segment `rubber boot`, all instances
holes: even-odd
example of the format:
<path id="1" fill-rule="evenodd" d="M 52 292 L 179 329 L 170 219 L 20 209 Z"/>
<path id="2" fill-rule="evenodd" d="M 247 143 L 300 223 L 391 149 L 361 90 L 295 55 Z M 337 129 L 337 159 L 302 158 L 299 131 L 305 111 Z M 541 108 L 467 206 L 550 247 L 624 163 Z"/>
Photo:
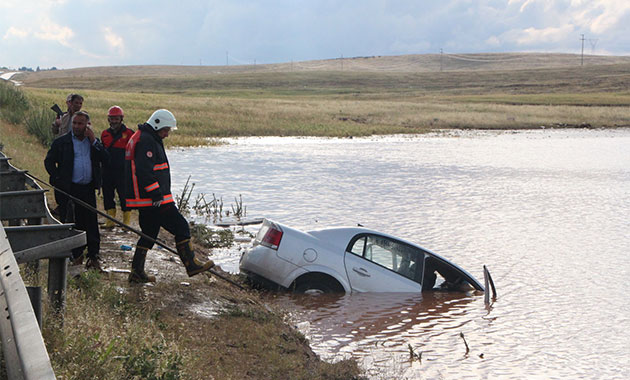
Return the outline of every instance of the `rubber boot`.
<path id="1" fill-rule="evenodd" d="M 131 213 L 131 211 L 123 211 L 123 222 L 125 225 L 129 225 L 130 221 Z"/>
<path id="2" fill-rule="evenodd" d="M 105 223 L 104 228 L 113 228 L 115 225 L 116 224 L 112 221 L 108 219 L 107 219 Z M 113 218 L 117 217 L 116 216 L 116 210 L 115 208 L 113 209 L 107 209 L 106 211 L 109 216 Z"/>
<path id="3" fill-rule="evenodd" d="M 186 269 L 188 276 L 191 277 L 195 275 L 208 270 L 215 266 L 213 260 L 209 260 L 205 263 L 198 260 L 195 255 L 193 251 L 190 242 L 190 238 L 185 240 L 181 241 L 176 244 L 178 254 L 184 265 Z"/>
<path id="4" fill-rule="evenodd" d="M 155 276 L 147 275 L 144 269 L 145 262 L 148 249 L 143 247 L 138 246 L 135 251 L 132 263 L 131 271 L 128 278 L 129 282 L 134 283 L 143 283 L 156 282 Z"/>

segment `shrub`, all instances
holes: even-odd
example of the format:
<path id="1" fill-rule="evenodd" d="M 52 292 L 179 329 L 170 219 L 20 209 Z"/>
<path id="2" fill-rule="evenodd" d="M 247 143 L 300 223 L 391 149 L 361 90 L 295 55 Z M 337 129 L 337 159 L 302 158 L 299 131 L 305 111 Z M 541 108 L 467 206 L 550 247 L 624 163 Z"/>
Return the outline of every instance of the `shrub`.
<path id="1" fill-rule="evenodd" d="M 29 108 L 29 103 L 25 94 L 20 90 L 11 84 L 1 81 L 0 82 L 0 117 L 13 124 L 19 124 L 24 118 L 25 113 Z"/>
<path id="2" fill-rule="evenodd" d="M 25 123 L 27 131 L 34 136 L 45 146 L 50 146 L 53 139 L 52 133 L 50 128 L 51 120 L 50 111 L 45 107 L 38 107 L 40 108 L 31 109 L 27 114 L 25 118 Z"/>

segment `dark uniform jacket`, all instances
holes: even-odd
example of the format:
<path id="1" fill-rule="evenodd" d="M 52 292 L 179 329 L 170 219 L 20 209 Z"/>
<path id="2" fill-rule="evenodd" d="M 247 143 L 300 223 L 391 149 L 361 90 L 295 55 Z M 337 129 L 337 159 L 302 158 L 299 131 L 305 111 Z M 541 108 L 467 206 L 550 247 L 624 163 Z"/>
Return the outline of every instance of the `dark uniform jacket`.
<path id="1" fill-rule="evenodd" d="M 54 140 L 45 158 L 44 163 L 46 169 L 50 176 L 50 184 L 66 192 L 70 190 L 74 165 L 74 149 L 72 139 L 73 133 L 67 133 Z M 97 138 L 96 143 L 91 144 L 90 152 L 92 171 L 92 179 L 91 184 L 96 189 L 100 188 L 102 183 L 101 170 L 101 165 L 106 164 L 109 160 L 109 154 Z"/>
<path id="2" fill-rule="evenodd" d="M 169 165 L 162 140 L 151 126 L 147 123 L 140 125 L 127 144 L 125 157 L 126 195 L 126 205 L 130 208 L 152 207 L 153 202 L 162 200 L 162 204 L 174 203 L 170 188 L 170 172 Z"/>
<path id="3" fill-rule="evenodd" d="M 112 174 L 116 175 L 124 173 L 125 163 L 125 154 L 126 146 L 129 140 L 134 133 L 134 132 L 123 124 L 116 134 L 111 127 L 103 131 L 101 135 L 101 140 L 104 146 L 108 150 L 110 157 L 109 165 L 104 167 L 104 175 L 108 176 Z"/>

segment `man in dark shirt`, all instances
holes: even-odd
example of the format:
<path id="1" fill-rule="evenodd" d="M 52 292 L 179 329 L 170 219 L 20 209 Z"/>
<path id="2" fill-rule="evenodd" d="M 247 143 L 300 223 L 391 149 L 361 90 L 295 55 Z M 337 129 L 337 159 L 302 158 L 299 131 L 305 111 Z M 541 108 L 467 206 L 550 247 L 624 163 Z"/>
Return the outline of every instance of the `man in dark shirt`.
<path id="1" fill-rule="evenodd" d="M 88 125 L 90 120 L 89 116 L 86 112 L 80 111 L 73 115 L 71 132 L 61 136 L 54 140 L 44 161 L 45 167 L 50 176 L 50 183 L 57 188 L 86 203 L 96 208 L 96 201 L 95 190 L 101 187 L 101 164 L 108 162 L 109 156 L 106 150 Z M 100 238 L 97 215 L 93 210 L 89 210 L 76 203 L 74 210 L 74 219 L 75 227 L 86 232 L 88 255 L 87 268 L 101 270 L 99 262 Z M 67 215 L 67 210 L 70 199 L 59 192 L 59 203 L 61 215 Z M 84 247 L 73 249 L 73 260 L 81 263 Z"/>

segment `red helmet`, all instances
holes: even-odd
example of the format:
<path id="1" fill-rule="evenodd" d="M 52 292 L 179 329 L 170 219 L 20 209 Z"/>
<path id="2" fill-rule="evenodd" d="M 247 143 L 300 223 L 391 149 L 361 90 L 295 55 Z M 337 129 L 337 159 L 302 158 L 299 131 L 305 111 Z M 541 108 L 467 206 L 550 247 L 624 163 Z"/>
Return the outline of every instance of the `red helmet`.
<path id="1" fill-rule="evenodd" d="M 108 112 L 108 116 L 119 116 L 123 117 L 124 115 L 124 113 L 121 107 L 117 106 L 113 106 L 109 108 Z"/>

